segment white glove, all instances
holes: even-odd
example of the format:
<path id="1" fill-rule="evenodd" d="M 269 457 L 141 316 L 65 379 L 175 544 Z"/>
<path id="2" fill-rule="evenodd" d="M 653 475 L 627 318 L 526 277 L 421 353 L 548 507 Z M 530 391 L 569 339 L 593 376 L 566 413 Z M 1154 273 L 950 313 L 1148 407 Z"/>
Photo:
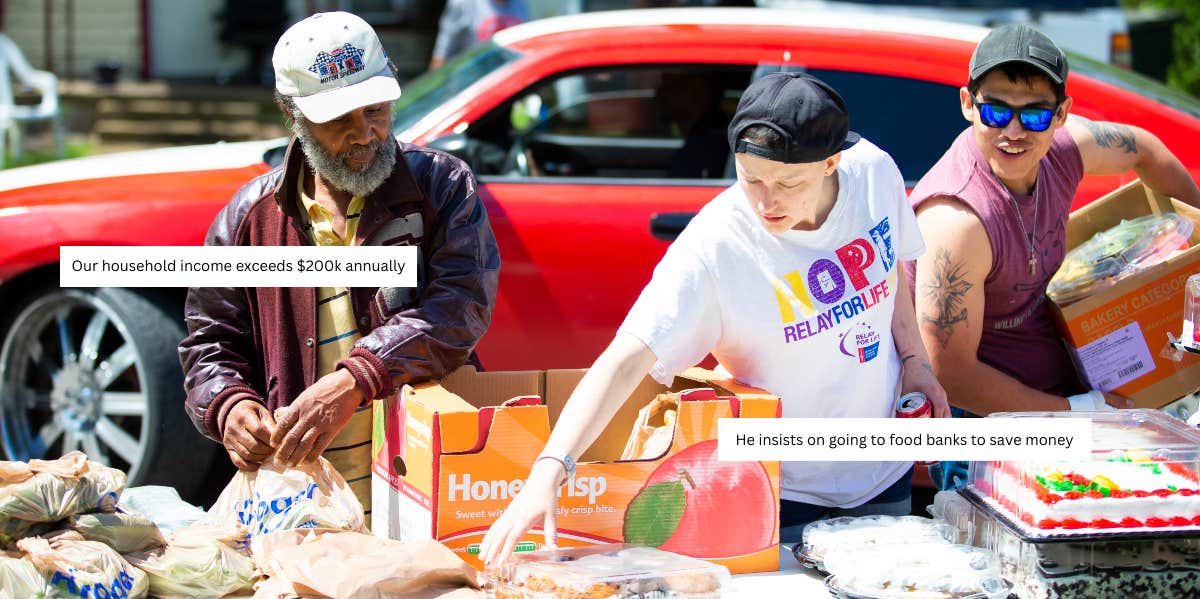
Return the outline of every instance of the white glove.
<path id="1" fill-rule="evenodd" d="M 1200 427 L 1200 411 L 1198 411 L 1192 415 L 1186 420 L 1187 424 Z"/>
<path id="2" fill-rule="evenodd" d="M 1115 410 L 1115 408 L 1106 402 L 1103 393 L 1097 390 L 1091 390 L 1086 393 L 1070 396 L 1066 398 L 1070 404 L 1070 411 L 1092 411 Z"/>

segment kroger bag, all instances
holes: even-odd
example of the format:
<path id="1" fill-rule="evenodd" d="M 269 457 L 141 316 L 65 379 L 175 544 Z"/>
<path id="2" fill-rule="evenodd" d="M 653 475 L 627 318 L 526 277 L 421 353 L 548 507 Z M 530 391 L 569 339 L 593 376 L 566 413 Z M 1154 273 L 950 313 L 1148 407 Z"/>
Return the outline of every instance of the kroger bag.
<path id="1" fill-rule="evenodd" d="M 70 528 L 76 531 L 86 540 L 102 542 L 122 554 L 140 551 L 165 544 L 164 538 L 155 524 L 144 516 L 130 513 L 92 513 L 71 516 L 67 523 Z"/>
<path id="2" fill-rule="evenodd" d="M 45 579 L 37 570 L 32 563 L 15 555 L 0 553 L 0 599 L 21 599 L 42 597 L 45 586 Z"/>
<path id="3" fill-rule="evenodd" d="M 217 500 L 202 522 L 217 524 L 237 523 L 247 528 L 246 538 L 238 547 L 247 550 L 250 538 L 280 530 L 316 527 L 358 531 L 363 530 L 365 518 L 363 508 L 340 474 L 323 458 L 287 469 L 270 458 L 255 472 L 238 471 Z"/>
<path id="4" fill-rule="evenodd" d="M 620 459 L 629 460 L 656 458 L 664 454 L 670 447 L 672 441 L 678 409 L 678 398 L 668 394 L 661 394 L 640 410 L 632 432 Z"/>
<path id="5" fill-rule="evenodd" d="M 252 543 L 253 556 L 263 573 L 271 578 L 258 588 L 254 599 L 274 599 L 310 596 L 363 599 L 447 599 L 454 598 L 483 599 L 478 572 L 442 544 L 432 539 L 414 542 L 400 542 L 351 531 L 318 529 L 281 531 L 255 538 Z"/>
<path id="6" fill-rule="evenodd" d="M 130 563 L 148 574 L 150 594 L 154 597 L 168 599 L 188 599 L 196 597 L 223 597 L 232 593 L 252 593 L 254 581 L 258 578 L 255 563 L 234 547 L 246 537 L 245 527 L 237 524 L 214 524 L 199 522 L 170 536 L 166 547 L 125 555 Z"/>
<path id="7" fill-rule="evenodd" d="M 31 460 L 26 464 L 18 462 L 0 462 L 0 531 L 9 528 L 8 520 L 19 520 L 27 522 L 53 522 L 75 514 L 96 511 L 112 511 L 126 482 L 126 475 L 120 471 L 89 461 L 83 453 L 74 451 L 56 460 Z"/>
<path id="8" fill-rule="evenodd" d="M 29 560 L 48 581 L 44 596 L 48 599 L 100 598 L 107 597 L 111 599 L 139 599 L 147 596 L 148 584 L 145 574 L 132 566 L 111 548 L 99 542 L 83 540 L 77 533 L 70 532 L 56 536 L 53 542 L 39 537 L 26 538 L 17 542 L 17 546 L 27 554 Z"/>

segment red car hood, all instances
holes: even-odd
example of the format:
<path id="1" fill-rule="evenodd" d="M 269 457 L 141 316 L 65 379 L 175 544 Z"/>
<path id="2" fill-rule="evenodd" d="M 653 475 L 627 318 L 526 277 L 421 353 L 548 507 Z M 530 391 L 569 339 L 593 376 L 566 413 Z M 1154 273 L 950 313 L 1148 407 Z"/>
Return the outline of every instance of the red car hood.
<path id="1" fill-rule="evenodd" d="M 171 174 L 178 184 L 195 178 L 206 179 L 217 173 L 236 173 L 244 183 L 256 174 L 268 170 L 262 158 L 267 150 L 283 146 L 287 140 L 275 139 L 264 141 L 225 143 L 147 150 L 90 157 L 47 163 L 0 172 L 0 213 L 39 204 L 56 203 L 81 192 L 98 194 L 104 186 L 101 179 L 123 178 L 125 187 L 138 180 L 148 183 L 164 174 Z"/>

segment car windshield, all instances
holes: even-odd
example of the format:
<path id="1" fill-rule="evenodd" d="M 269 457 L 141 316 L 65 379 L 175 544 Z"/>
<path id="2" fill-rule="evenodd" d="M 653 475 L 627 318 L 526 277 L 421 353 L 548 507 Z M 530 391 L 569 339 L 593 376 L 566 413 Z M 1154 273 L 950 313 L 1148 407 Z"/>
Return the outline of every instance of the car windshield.
<path id="1" fill-rule="evenodd" d="M 1200 118 L 1200 99 L 1134 72 L 1097 61 L 1073 52 L 1067 52 L 1071 71 L 1082 74 L 1094 79 L 1119 87 L 1169 106 L 1196 118 Z"/>
<path id="2" fill-rule="evenodd" d="M 449 100 L 490 73 L 520 57 L 519 53 L 489 41 L 478 45 L 447 62 L 443 67 L 426 73 L 404 85 L 402 96 L 394 103 L 392 129 L 394 134 L 399 134 L 411 127 L 436 107 Z"/>

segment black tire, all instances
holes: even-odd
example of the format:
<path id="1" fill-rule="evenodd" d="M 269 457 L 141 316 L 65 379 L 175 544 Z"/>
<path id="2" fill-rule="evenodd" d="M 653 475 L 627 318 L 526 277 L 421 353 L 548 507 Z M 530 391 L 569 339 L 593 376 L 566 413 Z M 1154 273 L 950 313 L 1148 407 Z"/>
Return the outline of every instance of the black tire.
<path id="1" fill-rule="evenodd" d="M 179 301 L 155 290 L 42 288 L 20 296 L 5 313 L 0 346 L 0 438 L 7 459 L 55 458 L 71 449 L 80 449 L 94 459 L 127 472 L 130 486 L 156 484 L 174 487 L 186 498 L 201 491 L 215 456 L 222 453 L 220 446 L 198 434 L 184 411 L 183 377 L 176 348 L 185 333 Z"/>

